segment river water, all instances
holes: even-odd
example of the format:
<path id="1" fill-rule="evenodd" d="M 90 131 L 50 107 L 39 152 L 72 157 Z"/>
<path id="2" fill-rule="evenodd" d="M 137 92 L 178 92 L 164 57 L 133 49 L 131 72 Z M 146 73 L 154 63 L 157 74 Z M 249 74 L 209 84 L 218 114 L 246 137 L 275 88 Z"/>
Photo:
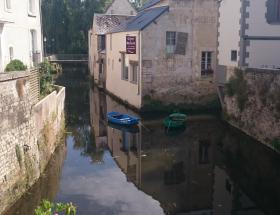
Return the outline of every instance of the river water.
<path id="1" fill-rule="evenodd" d="M 41 178 L 5 215 L 31 215 L 42 199 L 46 198 L 53 201 L 72 202 L 77 206 L 78 215 L 118 215 L 158 215 L 162 214 L 195 215 L 280 215 L 280 157 L 272 151 L 235 129 L 229 126 L 213 116 L 189 116 L 186 129 L 175 132 L 165 131 L 162 125 L 162 117 L 158 116 L 143 117 L 142 122 L 144 126 L 131 129 L 126 129 L 106 124 L 106 112 L 117 111 L 138 115 L 89 84 L 87 68 L 77 67 L 65 67 L 63 75 L 56 82 L 67 87 L 66 106 L 66 116 L 67 130 L 64 143 L 57 149 L 44 174 Z"/>

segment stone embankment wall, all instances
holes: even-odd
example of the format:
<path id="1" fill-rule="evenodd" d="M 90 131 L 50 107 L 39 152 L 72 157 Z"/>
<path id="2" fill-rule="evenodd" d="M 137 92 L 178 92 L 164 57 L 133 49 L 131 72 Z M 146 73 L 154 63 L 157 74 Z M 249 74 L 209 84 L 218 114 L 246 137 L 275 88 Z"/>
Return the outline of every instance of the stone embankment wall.
<path id="1" fill-rule="evenodd" d="M 32 72 L 26 72 L 4 73 L 0 73 L 0 206 L 0 214 L 2 213 L 18 199 L 26 191 L 35 183 L 46 166 L 52 153 L 56 149 L 57 138 L 60 133 L 63 124 L 64 114 L 64 110 L 65 88 L 61 87 L 57 87 L 58 93 L 55 91 L 36 104 L 34 104 L 34 92 L 37 93 L 32 82 L 34 78 L 31 79 L 30 76 L 34 77 L 34 71 Z"/>
<path id="2" fill-rule="evenodd" d="M 226 85 L 226 90 L 224 104 L 225 117 L 228 122 L 244 131 L 246 133 L 273 148 L 280 150 L 279 146 L 280 130 L 280 70 L 252 69 L 247 69 L 245 70 L 236 70 L 234 75 L 231 77 Z"/>

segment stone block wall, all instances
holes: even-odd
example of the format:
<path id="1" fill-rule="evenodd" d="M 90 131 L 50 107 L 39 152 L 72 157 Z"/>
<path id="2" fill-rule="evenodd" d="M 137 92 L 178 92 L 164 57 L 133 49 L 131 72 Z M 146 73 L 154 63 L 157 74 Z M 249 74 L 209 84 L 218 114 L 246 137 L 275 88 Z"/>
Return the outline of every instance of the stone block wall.
<path id="1" fill-rule="evenodd" d="M 271 147 L 272 142 L 280 138 L 280 70 L 252 69 L 247 69 L 245 70 L 237 70 L 242 73 L 241 79 L 243 83 L 242 86 L 237 85 L 242 88 L 241 92 L 234 93 L 234 96 L 229 96 L 228 87 L 226 87 L 226 94 L 224 102 L 225 117 L 228 122 L 244 131 L 246 133 Z M 229 79 L 228 85 L 231 81 Z"/>
<path id="2" fill-rule="evenodd" d="M 56 137 L 59 133 L 62 122 L 63 116 L 65 92 L 64 88 L 59 89 L 59 93 L 54 92 L 38 103 L 34 107 L 32 96 L 33 87 L 30 83 L 30 78 L 31 72 L 0 73 L 0 206 L 0 214 L 15 202 L 39 178 L 55 148 L 56 142 Z M 49 141 L 46 141 L 46 136 L 50 136 L 53 138 Z M 48 131 L 47 126 L 51 128 Z"/>
<path id="3" fill-rule="evenodd" d="M 143 30 L 141 35 L 142 47 L 141 53 L 142 57 L 141 70 L 142 68 L 141 79 L 141 91 L 143 97 L 149 97 L 153 100 L 159 101 L 165 104 L 183 104 L 186 106 L 200 106 L 207 109 L 209 105 L 217 101 L 217 93 L 213 75 L 203 75 L 201 66 L 202 56 L 202 52 L 207 52 L 211 53 L 211 68 L 215 69 L 216 65 L 217 25 L 218 6 L 216 1 L 210 0 L 187 1 L 179 0 L 169 2 L 170 7 L 168 12 L 161 15 L 160 18 Z M 168 31 L 176 32 L 176 43 L 181 45 L 176 45 L 174 54 L 167 53 L 166 39 L 166 35 Z M 149 103 L 143 100 L 144 106 Z"/>

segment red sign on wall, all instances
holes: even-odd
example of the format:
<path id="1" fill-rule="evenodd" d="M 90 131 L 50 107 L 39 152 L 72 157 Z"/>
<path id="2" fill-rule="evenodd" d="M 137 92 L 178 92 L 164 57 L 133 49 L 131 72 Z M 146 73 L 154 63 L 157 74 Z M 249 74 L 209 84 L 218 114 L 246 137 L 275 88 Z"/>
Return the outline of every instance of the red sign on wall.
<path id="1" fill-rule="evenodd" d="M 126 54 L 136 54 L 136 36 L 126 36 Z"/>

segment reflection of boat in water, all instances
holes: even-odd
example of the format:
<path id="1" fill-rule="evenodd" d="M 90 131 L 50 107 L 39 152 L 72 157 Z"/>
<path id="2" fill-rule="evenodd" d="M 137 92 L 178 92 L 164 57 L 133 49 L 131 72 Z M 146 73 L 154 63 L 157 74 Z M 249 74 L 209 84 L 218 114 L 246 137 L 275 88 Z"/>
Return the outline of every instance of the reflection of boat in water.
<path id="1" fill-rule="evenodd" d="M 124 132 L 133 133 L 138 133 L 139 131 L 139 127 L 137 125 L 131 126 L 127 127 L 129 126 L 124 126 L 112 123 L 109 122 L 108 125 L 110 127 Z"/>
<path id="2" fill-rule="evenodd" d="M 120 125 L 127 126 L 137 125 L 139 122 L 139 118 L 126 114 L 124 114 L 117 112 L 109 112 L 107 115 L 108 119 L 108 123 L 109 122 Z"/>
<path id="3" fill-rule="evenodd" d="M 184 126 L 179 127 L 175 129 L 169 128 L 169 130 L 166 126 L 165 129 L 165 135 L 171 137 L 175 137 L 185 132 L 186 128 L 185 124 Z"/>
<path id="4" fill-rule="evenodd" d="M 174 113 L 168 116 L 168 117 L 164 119 L 164 126 L 168 129 L 175 129 L 180 128 L 185 126 L 186 120 L 186 115 L 184 114 L 178 113 Z"/>

